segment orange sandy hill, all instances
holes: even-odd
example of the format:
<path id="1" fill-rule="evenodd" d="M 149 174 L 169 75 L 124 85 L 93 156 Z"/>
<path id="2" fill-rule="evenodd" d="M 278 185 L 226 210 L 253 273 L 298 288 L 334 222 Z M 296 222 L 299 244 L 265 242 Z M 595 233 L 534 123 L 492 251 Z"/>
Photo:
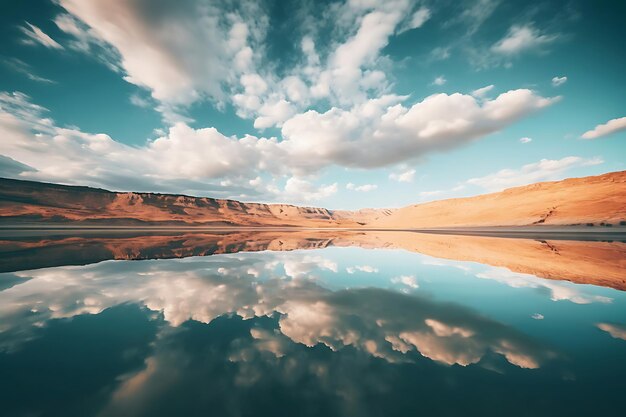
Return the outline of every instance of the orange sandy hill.
<path id="1" fill-rule="evenodd" d="M 409 206 L 399 209 L 368 209 L 349 211 L 278 204 L 243 203 L 239 201 L 165 194 L 122 192 L 112 192 L 96 188 L 69 186 L 0 178 L 0 222 L 4 224 L 47 223 L 68 223 L 114 225 L 267 226 L 402 228 L 439 228 L 548 225 L 556 226 L 593 224 L 626 225 L 626 170 L 592 177 L 574 178 L 561 181 L 540 183 L 474 197 L 444 200 Z"/>
<path id="2" fill-rule="evenodd" d="M 602 175 L 579 178 L 572 178 L 560 181 L 538 183 L 526 186 L 507 189 L 501 192 L 470 197 L 444 200 L 409 206 L 396 210 L 388 216 L 372 221 L 368 226 L 384 228 L 427 228 L 551 225 L 557 226 L 570 225 L 626 225 L 626 170 Z"/>

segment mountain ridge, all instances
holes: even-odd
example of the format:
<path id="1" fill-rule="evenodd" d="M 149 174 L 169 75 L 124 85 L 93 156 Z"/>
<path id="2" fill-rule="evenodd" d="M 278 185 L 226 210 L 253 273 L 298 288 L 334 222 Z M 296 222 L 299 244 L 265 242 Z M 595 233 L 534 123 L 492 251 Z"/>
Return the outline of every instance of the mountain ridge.
<path id="1" fill-rule="evenodd" d="M 141 225 L 227 227 L 254 226 L 299 227 L 379 228 L 383 229 L 517 226 L 626 225 L 626 170 L 594 176 L 536 183 L 478 196 L 441 200 L 391 209 L 332 210 L 324 208 L 280 204 L 250 203 L 229 199 L 219 199 L 178 194 L 134 192 L 116 192 L 98 188 L 0 178 L 0 224 L 60 224 L 134 226 Z"/>

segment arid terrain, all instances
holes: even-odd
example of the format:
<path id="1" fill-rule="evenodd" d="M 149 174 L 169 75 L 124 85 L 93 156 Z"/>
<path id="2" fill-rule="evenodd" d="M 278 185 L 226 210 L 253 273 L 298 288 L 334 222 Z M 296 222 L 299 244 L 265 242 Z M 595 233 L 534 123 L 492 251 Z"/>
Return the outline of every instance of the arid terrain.
<path id="1" fill-rule="evenodd" d="M 415 228 L 420 229 L 479 227 L 580 226 L 620 227 L 626 225 L 626 170 L 598 176 L 566 179 L 562 181 L 538 183 L 474 197 L 449 199 L 395 209 L 367 209 L 351 211 L 278 204 L 245 203 L 239 201 L 179 195 L 126 192 L 112 192 L 100 189 L 6 179 L 0 179 L 0 225 L 30 225 L 139 226 L 189 226 L 222 227 L 238 226 L 311 227 L 395 229 Z"/>

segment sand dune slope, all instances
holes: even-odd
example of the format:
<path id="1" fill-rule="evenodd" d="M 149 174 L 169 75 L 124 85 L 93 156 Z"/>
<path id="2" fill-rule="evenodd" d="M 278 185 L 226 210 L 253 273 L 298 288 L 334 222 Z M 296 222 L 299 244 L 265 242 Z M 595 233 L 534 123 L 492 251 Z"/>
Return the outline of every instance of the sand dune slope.
<path id="1" fill-rule="evenodd" d="M 566 179 L 562 181 L 538 183 L 526 186 L 508 189 L 501 192 L 465 198 L 443 200 L 401 208 L 387 216 L 370 222 L 368 226 L 387 228 L 424 228 L 553 225 L 569 225 L 593 223 L 597 226 L 601 223 L 616 225 L 626 221 L 626 170 L 598 176 Z"/>

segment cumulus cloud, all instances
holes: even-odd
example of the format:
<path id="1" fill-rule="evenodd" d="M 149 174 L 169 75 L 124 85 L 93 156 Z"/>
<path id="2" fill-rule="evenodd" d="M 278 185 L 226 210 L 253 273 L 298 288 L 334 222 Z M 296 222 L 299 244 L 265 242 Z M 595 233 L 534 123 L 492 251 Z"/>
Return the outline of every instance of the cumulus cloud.
<path id="1" fill-rule="evenodd" d="M 339 184 L 335 183 L 317 187 L 310 182 L 304 179 L 296 177 L 290 177 L 286 182 L 283 192 L 277 190 L 277 194 L 287 201 L 291 201 L 295 202 L 302 201 L 308 202 L 327 198 L 337 193 Z"/>
<path id="2" fill-rule="evenodd" d="M 472 96 L 458 93 L 452 94 L 435 94 L 407 108 L 400 103 L 406 98 L 392 95 L 370 100 L 349 110 L 334 108 L 324 113 L 312 110 L 295 116 L 283 124 L 282 133 L 285 140 L 280 144 L 292 157 L 294 162 L 304 170 L 312 170 L 331 164 L 349 167 L 372 168 L 412 160 L 429 152 L 447 149 L 500 130 L 514 121 L 552 104 L 558 98 L 543 98 L 527 88 L 505 92 L 491 100 L 486 100 L 480 103 Z"/>
<path id="3" fill-rule="evenodd" d="M 552 85 L 555 87 L 557 87 L 564 84 L 567 81 L 567 77 L 565 76 L 560 77 L 556 76 L 552 78 Z"/>
<path id="4" fill-rule="evenodd" d="M 585 158 L 574 156 L 570 156 L 557 160 L 543 159 L 537 162 L 524 165 L 519 169 L 504 169 L 486 176 L 469 179 L 468 184 L 476 185 L 491 191 L 498 191 L 507 188 L 524 185 L 536 182 L 563 179 L 567 171 L 573 168 L 580 167 L 597 165 L 605 162 L 600 158 Z"/>
<path id="5" fill-rule="evenodd" d="M 25 22 L 25 25 L 20 27 L 21 32 L 27 37 L 22 40 L 23 43 L 31 45 L 39 44 L 52 49 L 63 49 L 62 45 L 61 45 L 44 32 L 38 27 L 28 22 Z"/>
<path id="6" fill-rule="evenodd" d="M 552 34 L 544 34 L 533 26 L 529 25 L 515 25 L 511 27 L 505 37 L 492 46 L 491 50 L 496 53 L 508 56 L 513 56 L 531 50 L 538 49 L 555 41 L 558 39 L 558 35 Z"/>
<path id="7" fill-rule="evenodd" d="M 581 136 L 584 139 L 595 139 L 625 130 L 626 130 L 626 117 L 623 117 L 610 120 L 607 123 L 598 125 L 593 129 L 586 132 Z"/>

